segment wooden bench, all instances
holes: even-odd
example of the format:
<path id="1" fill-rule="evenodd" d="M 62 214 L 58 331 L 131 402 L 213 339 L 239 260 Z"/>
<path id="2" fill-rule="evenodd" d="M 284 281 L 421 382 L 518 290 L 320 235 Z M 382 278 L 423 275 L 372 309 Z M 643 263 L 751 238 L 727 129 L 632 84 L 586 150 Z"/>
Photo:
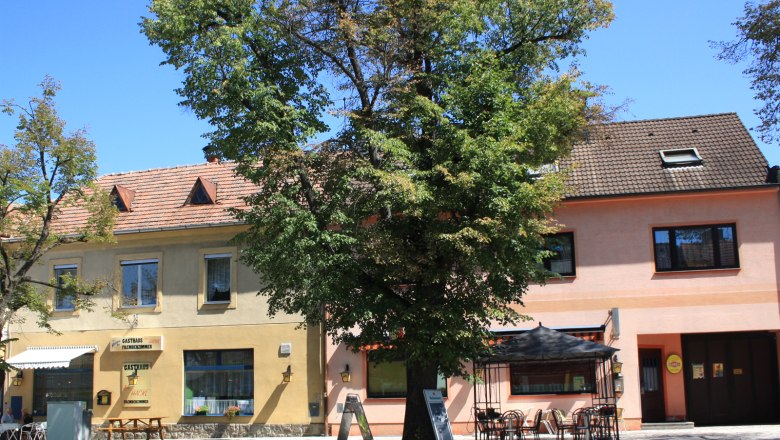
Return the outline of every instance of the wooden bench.
<path id="1" fill-rule="evenodd" d="M 164 439 L 164 429 L 161 422 L 162 417 L 141 417 L 139 418 L 106 418 L 107 426 L 98 427 L 98 431 L 106 432 L 109 440 L 113 440 L 113 433 L 122 434 L 122 439 L 126 440 L 126 433 L 145 433 L 148 440 L 150 438 L 150 434 L 157 433 L 160 439 Z"/>

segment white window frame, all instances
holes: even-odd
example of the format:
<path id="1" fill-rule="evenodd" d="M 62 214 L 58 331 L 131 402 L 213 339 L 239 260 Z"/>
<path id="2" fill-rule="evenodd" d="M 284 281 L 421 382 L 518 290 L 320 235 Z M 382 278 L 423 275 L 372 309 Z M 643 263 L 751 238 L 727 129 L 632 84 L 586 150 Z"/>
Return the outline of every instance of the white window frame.
<path id="1" fill-rule="evenodd" d="M 154 308 L 158 306 L 159 299 L 157 294 L 159 291 L 159 280 L 160 262 L 158 258 L 149 258 L 147 259 L 134 259 L 120 260 L 120 268 L 122 279 L 122 287 L 120 291 L 120 296 L 123 308 Z M 142 282 L 137 283 L 137 290 L 135 293 L 135 298 L 138 304 L 130 305 L 125 303 L 124 281 L 124 272 L 123 267 L 128 266 L 137 265 L 138 269 L 137 278 L 140 281 L 141 277 L 141 265 L 155 263 L 157 266 L 157 279 L 155 283 L 155 302 L 152 304 L 141 304 L 141 298 Z"/>
<path id="2" fill-rule="evenodd" d="M 232 273 L 233 267 L 233 253 L 210 253 L 204 255 L 203 258 L 205 261 L 205 276 L 204 283 L 208 278 L 208 260 L 224 259 L 228 259 L 230 273 Z M 231 304 L 231 299 L 216 301 L 210 301 L 208 297 L 208 286 L 204 284 L 204 304 Z M 230 279 L 230 285 L 228 291 L 229 299 L 233 290 L 233 277 L 229 275 Z"/>

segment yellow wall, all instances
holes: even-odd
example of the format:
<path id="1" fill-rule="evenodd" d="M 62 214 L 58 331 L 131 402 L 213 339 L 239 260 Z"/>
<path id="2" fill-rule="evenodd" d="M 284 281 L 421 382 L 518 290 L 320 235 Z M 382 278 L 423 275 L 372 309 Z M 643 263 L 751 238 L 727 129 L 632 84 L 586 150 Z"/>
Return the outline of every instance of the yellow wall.
<path id="1" fill-rule="evenodd" d="M 182 416 L 184 393 L 183 351 L 188 350 L 229 349 L 254 349 L 254 416 L 238 416 L 233 423 L 298 424 L 323 423 L 323 407 L 319 417 L 309 418 L 309 403 L 323 404 L 322 340 L 319 327 L 299 328 L 301 317 L 281 314 L 272 319 L 268 317 L 264 298 L 256 295 L 260 286 L 257 275 L 242 265 L 237 265 L 235 302 L 231 306 L 204 308 L 198 300 L 203 268 L 200 261 L 206 249 L 231 247 L 229 241 L 239 229 L 233 228 L 212 228 L 168 233 L 148 233 L 118 237 L 117 243 L 103 245 L 81 244 L 61 248 L 51 253 L 34 269 L 33 277 L 46 280 L 51 278 L 51 260 L 80 260 L 80 276 L 86 279 L 104 278 L 121 287 L 114 277 L 118 257 L 124 255 L 155 254 L 160 257 L 160 306 L 156 310 L 126 309 L 128 320 L 114 319 L 109 312 L 117 306 L 114 292 L 109 291 L 97 297 L 94 310 L 60 314 L 52 318 L 51 324 L 61 335 L 48 334 L 37 326 L 32 316 L 10 326 L 11 337 L 20 339 L 10 346 L 12 356 L 32 346 L 98 345 L 99 349 L 95 355 L 93 393 L 94 423 L 100 423 L 104 417 L 131 416 L 167 416 L 163 423 L 211 423 L 228 421 L 222 416 Z M 123 408 L 122 397 L 129 389 L 122 389 L 122 365 L 129 362 L 151 363 L 151 408 Z M 163 335 L 164 350 L 151 352 L 110 352 L 110 338 Z M 31 408 L 34 372 L 27 370 L 22 387 L 8 387 L 6 396 L 22 395 L 24 407 Z M 95 395 L 100 389 L 112 392 L 112 405 L 96 406 Z M 290 365 L 294 376 L 290 384 L 282 384 L 282 373 Z M 292 354 L 280 355 L 280 343 L 292 343 Z"/>

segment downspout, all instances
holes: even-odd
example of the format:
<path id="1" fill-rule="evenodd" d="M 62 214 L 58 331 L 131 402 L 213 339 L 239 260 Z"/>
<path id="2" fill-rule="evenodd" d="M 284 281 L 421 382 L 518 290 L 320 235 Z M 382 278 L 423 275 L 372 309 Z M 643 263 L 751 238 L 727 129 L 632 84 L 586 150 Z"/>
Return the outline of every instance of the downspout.
<path id="1" fill-rule="evenodd" d="M 325 319 L 327 318 L 327 314 L 324 304 L 322 307 L 322 317 L 323 321 L 320 324 L 321 346 L 321 357 L 323 376 L 323 424 L 323 436 L 330 436 L 329 430 L 328 415 L 329 406 L 328 408 L 328 376 L 327 349 L 327 337 L 325 333 Z"/>

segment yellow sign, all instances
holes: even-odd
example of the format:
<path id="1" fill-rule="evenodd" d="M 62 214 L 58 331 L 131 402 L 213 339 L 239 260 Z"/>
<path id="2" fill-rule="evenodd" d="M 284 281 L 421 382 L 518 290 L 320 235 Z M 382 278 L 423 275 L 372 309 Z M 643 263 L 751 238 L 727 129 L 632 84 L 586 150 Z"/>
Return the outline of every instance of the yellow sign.
<path id="1" fill-rule="evenodd" d="M 150 363 L 124 363 L 122 371 L 122 398 L 124 407 L 150 407 L 151 396 Z"/>
<path id="2" fill-rule="evenodd" d="M 674 374 L 680 373 L 683 367 L 682 359 L 679 355 L 673 354 L 667 357 L 666 362 L 666 368 L 669 373 Z"/>
<path id="3" fill-rule="evenodd" d="M 163 351 L 163 341 L 162 336 L 136 336 L 132 337 L 112 338 L 109 351 L 114 352 L 131 351 L 135 352 L 140 351 Z"/>

